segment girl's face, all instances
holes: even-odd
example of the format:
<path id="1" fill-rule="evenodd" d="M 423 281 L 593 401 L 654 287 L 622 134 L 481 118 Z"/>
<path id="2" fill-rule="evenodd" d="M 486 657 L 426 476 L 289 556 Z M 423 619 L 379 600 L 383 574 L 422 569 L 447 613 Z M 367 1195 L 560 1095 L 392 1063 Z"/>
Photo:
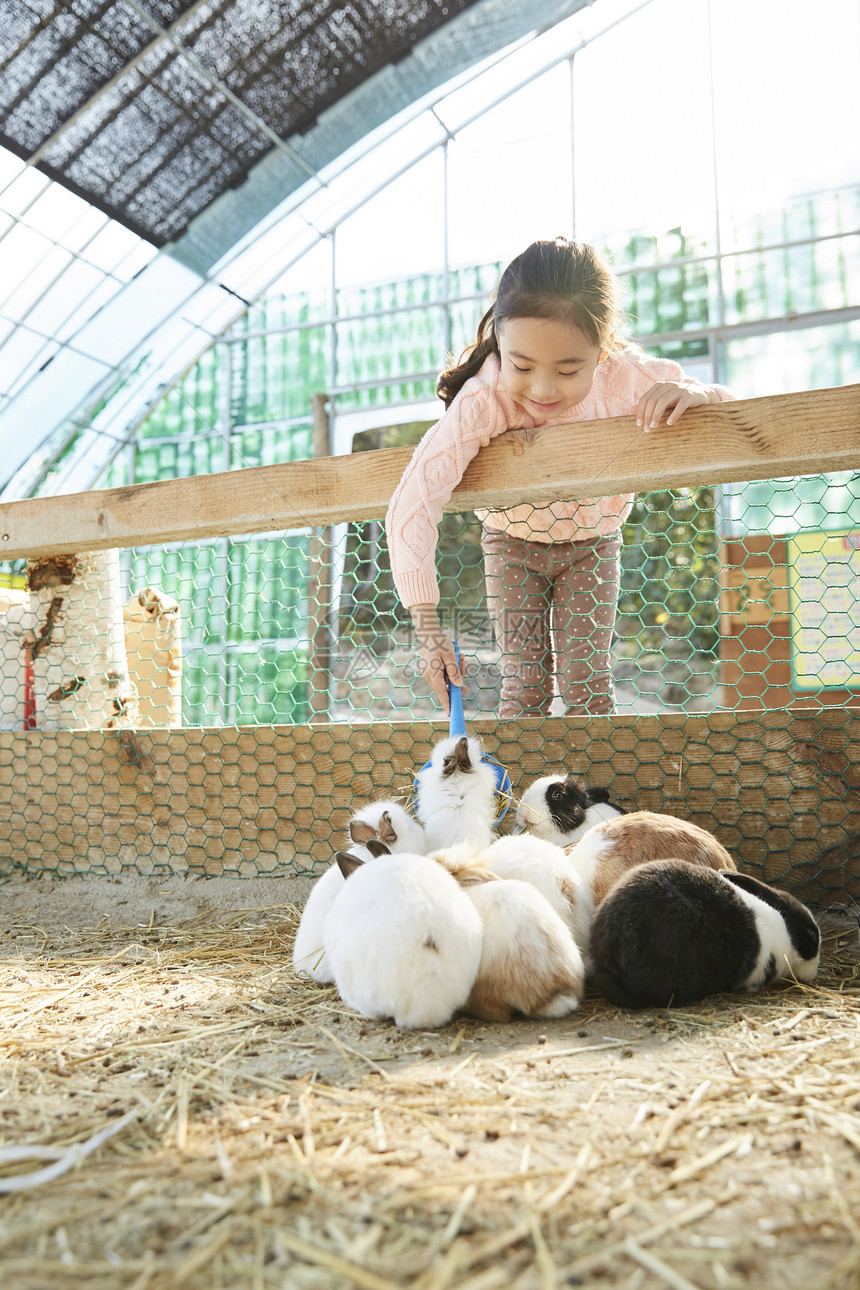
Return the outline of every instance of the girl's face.
<path id="1" fill-rule="evenodd" d="M 586 398 L 590 391 L 598 364 L 606 356 L 606 352 L 591 344 L 577 327 L 556 321 L 533 318 L 512 318 L 497 324 L 502 384 L 514 401 L 523 407 L 538 423 L 557 417 Z"/>

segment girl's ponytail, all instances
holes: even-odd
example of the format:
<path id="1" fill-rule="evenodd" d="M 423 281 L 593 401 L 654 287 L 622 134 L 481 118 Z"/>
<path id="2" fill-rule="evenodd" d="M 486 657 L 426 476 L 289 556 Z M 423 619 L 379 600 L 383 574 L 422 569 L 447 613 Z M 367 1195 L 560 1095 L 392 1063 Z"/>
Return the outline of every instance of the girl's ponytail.
<path id="1" fill-rule="evenodd" d="M 477 374 L 488 356 L 493 353 L 499 356 L 499 351 L 494 318 L 494 304 L 487 311 L 479 323 L 475 342 L 464 350 L 458 362 L 442 371 L 437 380 L 436 393 L 443 400 L 445 408 L 448 408 L 466 381 Z"/>

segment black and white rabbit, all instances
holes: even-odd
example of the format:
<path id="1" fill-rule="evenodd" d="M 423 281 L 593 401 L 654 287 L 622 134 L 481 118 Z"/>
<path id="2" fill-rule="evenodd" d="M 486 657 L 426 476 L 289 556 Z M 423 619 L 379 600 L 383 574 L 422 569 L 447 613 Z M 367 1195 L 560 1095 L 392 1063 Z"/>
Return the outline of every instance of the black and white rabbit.
<path id="1" fill-rule="evenodd" d="M 350 843 L 364 845 L 373 839 L 381 842 L 393 853 L 425 854 L 426 848 L 424 830 L 421 824 L 400 805 L 388 799 L 367 804 L 354 813 L 348 827 Z"/>
<path id="2" fill-rule="evenodd" d="M 758 991 L 776 979 L 787 977 L 810 983 L 817 973 L 820 950 L 820 931 L 810 911 L 789 893 L 772 888 L 750 876 L 732 871 L 717 871 L 672 859 L 656 860 L 628 871 L 615 885 L 596 912 L 591 931 L 592 984 L 614 1004 L 628 1008 L 665 1007 L 693 1003 L 717 992 Z"/>
<path id="3" fill-rule="evenodd" d="M 334 973 L 324 950 L 323 937 L 324 920 L 343 886 L 345 879 L 339 866 L 335 861 L 313 885 L 304 907 L 294 942 L 292 959 L 295 972 L 318 982 L 328 984 L 334 981 Z M 389 854 L 389 848 L 375 837 L 369 837 L 365 844 L 359 844 L 357 839 L 353 839 L 353 854 L 363 861 Z"/>
<path id="4" fill-rule="evenodd" d="M 528 829 L 532 835 L 563 846 L 574 844 L 594 825 L 624 813 L 622 809 L 611 801 L 608 790 L 601 787 L 590 787 L 572 775 L 553 775 L 539 778 L 525 792 L 517 809 L 515 828 L 511 831 L 516 835 Z"/>
<path id="5" fill-rule="evenodd" d="M 338 853 L 337 861 L 346 879 L 323 923 L 323 944 L 342 1000 L 366 1017 L 393 1017 L 399 1027 L 434 1027 L 443 1025 L 467 1002 L 481 961 L 482 923 L 474 904 L 442 865 L 427 857 L 406 854 L 381 856 L 369 864 L 348 853 Z"/>
<path id="6" fill-rule="evenodd" d="M 481 761 L 482 751 L 479 741 L 473 738 L 455 735 L 442 740 L 434 747 L 429 764 L 419 771 L 416 780 L 416 814 L 424 828 L 427 854 L 462 842 L 479 850 L 491 844 L 496 813 L 496 779 L 493 767 Z"/>

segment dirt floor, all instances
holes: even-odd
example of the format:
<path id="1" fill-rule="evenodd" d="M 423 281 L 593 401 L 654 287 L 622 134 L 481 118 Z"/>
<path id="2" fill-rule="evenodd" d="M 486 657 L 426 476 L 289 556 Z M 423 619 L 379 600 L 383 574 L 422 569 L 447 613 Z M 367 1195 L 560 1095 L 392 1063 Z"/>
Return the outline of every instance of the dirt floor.
<path id="1" fill-rule="evenodd" d="M 287 880 L 121 880 L 13 881 L 0 887 L 0 1283 L 7 1290 L 175 1290 L 251 1290 L 359 1287 L 369 1290 L 481 1290 L 578 1286 L 839 1290 L 860 1287 L 860 966 L 856 912 L 829 916 L 822 972 L 814 987 L 784 985 L 763 995 L 722 997 L 679 1011 L 623 1014 L 592 996 L 567 1020 L 499 1026 L 463 1019 L 435 1032 L 411 1032 L 355 1016 L 330 989 L 298 982 L 290 970 L 291 941 L 304 888 Z M 54 1169 L 60 1176 L 27 1186 L 27 1175 Z M 54 1149 L 25 1159 L 15 1147 Z"/>

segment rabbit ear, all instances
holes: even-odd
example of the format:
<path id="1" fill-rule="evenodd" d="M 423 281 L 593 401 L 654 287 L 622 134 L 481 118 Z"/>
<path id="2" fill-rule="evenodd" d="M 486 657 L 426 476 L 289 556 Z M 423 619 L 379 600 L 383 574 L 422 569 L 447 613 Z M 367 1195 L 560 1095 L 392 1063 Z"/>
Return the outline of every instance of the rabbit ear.
<path id="1" fill-rule="evenodd" d="M 583 808 L 587 805 L 590 799 L 589 789 L 572 773 L 567 775 L 562 784 L 563 789 L 573 800 L 577 805 Z"/>
<path id="2" fill-rule="evenodd" d="M 464 888 L 472 887 L 499 880 L 497 875 L 485 869 L 480 868 L 468 868 L 459 873 L 454 874 L 460 886 Z"/>
<path id="3" fill-rule="evenodd" d="M 351 820 L 349 827 L 349 833 L 352 841 L 360 845 L 364 845 L 371 839 L 377 838 L 377 831 L 368 822 L 357 820 Z"/>
<path id="4" fill-rule="evenodd" d="M 366 844 L 366 848 L 374 858 L 384 855 L 390 855 L 391 851 L 385 843 L 375 838 L 370 838 Z"/>
<path id="5" fill-rule="evenodd" d="M 358 868 L 363 866 L 364 862 L 359 858 L 347 852 L 337 852 L 335 858 L 337 863 L 344 878 L 346 879 Z"/>
<path id="6" fill-rule="evenodd" d="M 378 835 L 381 841 L 389 846 L 393 845 L 397 840 L 397 834 L 392 823 L 390 813 L 384 810 L 378 828 Z"/>
<path id="7" fill-rule="evenodd" d="M 786 902 L 783 898 L 783 894 L 765 883 L 749 874 L 735 871 L 725 870 L 720 873 L 728 881 L 762 900 L 774 908 L 781 911 L 785 906 Z"/>

